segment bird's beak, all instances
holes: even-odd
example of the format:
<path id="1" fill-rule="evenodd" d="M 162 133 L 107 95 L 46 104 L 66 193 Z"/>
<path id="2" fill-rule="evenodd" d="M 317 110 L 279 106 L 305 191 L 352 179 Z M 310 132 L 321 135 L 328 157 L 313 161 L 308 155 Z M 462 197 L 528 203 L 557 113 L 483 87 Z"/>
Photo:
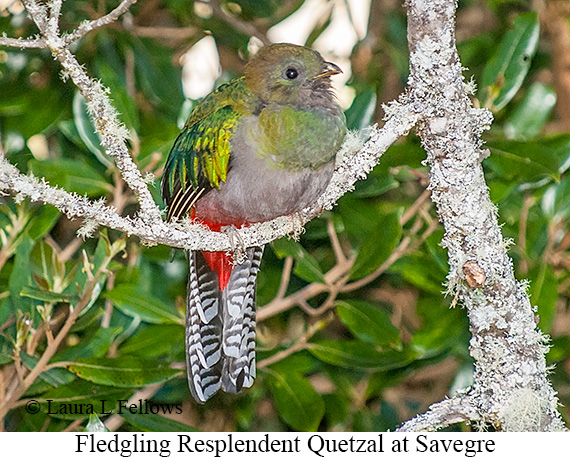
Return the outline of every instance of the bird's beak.
<path id="1" fill-rule="evenodd" d="M 329 76 L 338 74 L 343 73 L 341 69 L 336 64 L 329 62 L 324 62 L 324 65 L 323 70 L 319 75 L 318 73 L 317 78 L 321 78 Z"/>

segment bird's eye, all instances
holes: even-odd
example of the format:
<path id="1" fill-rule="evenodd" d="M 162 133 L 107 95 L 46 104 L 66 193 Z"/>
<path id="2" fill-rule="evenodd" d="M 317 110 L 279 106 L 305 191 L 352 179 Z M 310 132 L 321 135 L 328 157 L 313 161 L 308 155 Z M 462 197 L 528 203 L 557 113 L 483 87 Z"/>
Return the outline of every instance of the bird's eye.
<path id="1" fill-rule="evenodd" d="M 285 76 L 290 80 L 293 80 L 297 78 L 298 77 L 298 73 L 297 69 L 290 67 L 291 68 L 287 68 L 285 72 Z"/>

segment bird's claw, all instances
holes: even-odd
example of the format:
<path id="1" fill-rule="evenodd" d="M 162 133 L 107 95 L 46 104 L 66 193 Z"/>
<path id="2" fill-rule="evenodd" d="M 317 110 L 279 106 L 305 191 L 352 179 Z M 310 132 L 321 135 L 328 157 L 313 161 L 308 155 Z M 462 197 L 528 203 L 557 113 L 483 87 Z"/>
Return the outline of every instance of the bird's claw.
<path id="1" fill-rule="evenodd" d="M 246 248 L 245 244 L 243 240 L 240 236 L 237 228 L 232 225 L 222 227 L 221 231 L 226 234 L 227 234 L 230 242 L 233 263 L 234 265 L 241 264 L 245 260 L 246 254 Z"/>
<path id="2" fill-rule="evenodd" d="M 296 212 L 289 216 L 291 221 L 291 227 L 290 236 L 296 241 L 298 241 L 301 235 L 304 233 L 305 229 L 303 220 L 300 214 Z"/>

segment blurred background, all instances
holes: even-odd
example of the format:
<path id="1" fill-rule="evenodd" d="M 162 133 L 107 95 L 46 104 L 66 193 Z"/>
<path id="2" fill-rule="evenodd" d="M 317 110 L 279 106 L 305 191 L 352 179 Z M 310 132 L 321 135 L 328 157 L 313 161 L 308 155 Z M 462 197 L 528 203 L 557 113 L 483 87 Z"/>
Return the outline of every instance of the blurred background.
<path id="1" fill-rule="evenodd" d="M 181 410 L 162 408 L 160 414 L 97 414 L 109 429 L 152 431 L 217 430 L 264 431 L 305 430 L 342 431 L 385 431 L 472 383 L 473 362 L 469 355 L 469 323 L 460 302 L 446 292 L 447 255 L 440 245 L 443 232 L 429 198 L 425 153 L 413 133 L 391 147 L 371 174 L 331 210 L 309 223 L 299 240 L 279 239 L 266 248 L 258 285 L 258 377 L 253 387 L 239 396 L 220 394 L 201 407 L 190 399 L 184 371 L 184 327 L 187 263 L 184 253 L 161 246 L 148 247 L 112 231 L 100 230 L 91 238 L 76 237 L 84 221 L 69 221 L 53 208 L 0 195 L 0 405 L 21 374 L 35 366 L 68 314 L 69 306 L 88 296 L 88 305 L 44 371 L 4 419 L 6 430 L 38 431 L 84 430 L 90 411 L 73 411 L 72 404 L 90 404 L 100 413 L 101 398 L 115 413 L 120 400 L 139 399 L 158 405 L 179 405 Z M 87 35 L 71 47 L 89 74 L 109 88 L 113 104 L 131 134 L 129 148 L 140 169 L 155 176 L 152 191 L 157 203 L 162 205 L 158 185 L 166 157 L 195 101 L 218 85 L 241 74 L 249 56 L 266 43 L 286 41 L 311 46 L 344 70 L 334 82 L 350 128 L 357 131 L 383 120 L 382 104 L 394 99 L 405 87 L 408 69 L 405 8 L 394 0 L 241 0 L 227 1 L 141 0 L 115 23 Z M 520 280 L 527 282 L 540 330 L 551 335 L 547 357 L 563 416 L 568 424 L 570 399 L 570 233 L 567 220 L 570 209 L 570 5 L 562 1 L 460 0 L 456 36 L 466 81 L 474 88 L 473 105 L 492 110 L 496 122 L 483 136 L 492 155 L 483 162 L 488 185 Z M 80 96 L 47 51 L 0 47 L 0 145 L 11 163 L 64 189 L 104 200 L 125 216 L 137 212 L 136 200 L 101 147 Z M 116 0 L 76 0 L 63 2 L 61 26 L 68 33 L 83 21 L 100 17 L 118 5 Z M 19 1 L 0 0 L 0 31 L 11 37 L 29 37 L 38 32 Z M 23 407 L 27 397 L 40 400 L 41 413 L 31 415 Z M 471 430 L 469 425 L 456 425 L 449 430 Z"/>

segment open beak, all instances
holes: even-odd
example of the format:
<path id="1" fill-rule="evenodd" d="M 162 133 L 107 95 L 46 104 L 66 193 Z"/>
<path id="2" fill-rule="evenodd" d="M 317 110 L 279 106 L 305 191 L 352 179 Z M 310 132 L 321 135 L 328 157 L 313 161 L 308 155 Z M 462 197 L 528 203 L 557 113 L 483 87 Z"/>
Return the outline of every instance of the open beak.
<path id="1" fill-rule="evenodd" d="M 317 77 L 317 78 L 321 78 L 325 77 L 342 73 L 342 70 L 336 64 L 329 62 L 324 62 L 324 65 L 323 70 Z"/>

